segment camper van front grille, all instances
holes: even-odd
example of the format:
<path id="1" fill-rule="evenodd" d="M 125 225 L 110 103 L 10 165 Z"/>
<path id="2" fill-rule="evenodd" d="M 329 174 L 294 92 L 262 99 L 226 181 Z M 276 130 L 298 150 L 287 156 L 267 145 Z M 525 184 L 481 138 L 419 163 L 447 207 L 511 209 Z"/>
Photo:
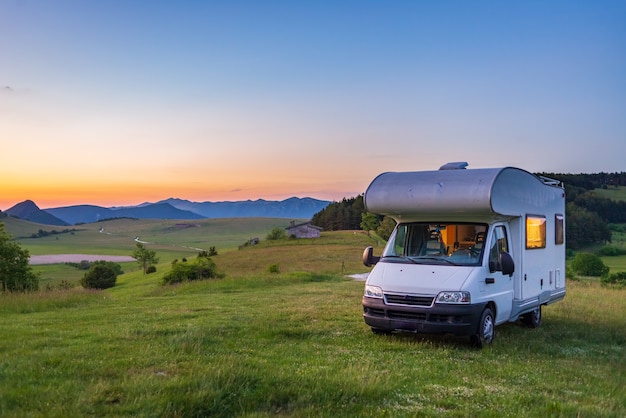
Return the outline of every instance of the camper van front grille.
<path id="1" fill-rule="evenodd" d="M 385 303 L 395 305 L 418 306 L 432 306 L 434 297 L 430 296 L 421 296 L 401 294 L 385 294 Z"/>

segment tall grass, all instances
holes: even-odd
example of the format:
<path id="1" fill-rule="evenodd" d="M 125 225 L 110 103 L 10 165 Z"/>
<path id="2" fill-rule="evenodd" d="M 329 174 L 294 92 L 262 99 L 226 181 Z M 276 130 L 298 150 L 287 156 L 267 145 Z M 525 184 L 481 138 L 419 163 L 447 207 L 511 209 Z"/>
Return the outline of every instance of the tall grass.
<path id="1" fill-rule="evenodd" d="M 512 323 L 500 327 L 495 345 L 478 352 L 462 339 L 401 334 L 381 337 L 371 334 L 360 317 L 361 284 L 336 277 L 304 273 L 274 277 L 230 279 L 153 289 L 142 297 L 126 297 L 120 292 L 90 292 L 83 303 L 65 303 L 34 309 L 4 308 L 0 347 L 4 355 L 0 367 L 0 413 L 11 416 L 36 415 L 59 416 L 98 415 L 169 416 L 442 416 L 622 416 L 626 410 L 624 356 L 626 320 L 613 312 L 623 311 L 625 292 L 604 289 L 592 284 L 571 283 L 567 300 L 545 308 L 544 326 L 533 331 Z M 34 303 L 21 298 L 20 305 Z"/>

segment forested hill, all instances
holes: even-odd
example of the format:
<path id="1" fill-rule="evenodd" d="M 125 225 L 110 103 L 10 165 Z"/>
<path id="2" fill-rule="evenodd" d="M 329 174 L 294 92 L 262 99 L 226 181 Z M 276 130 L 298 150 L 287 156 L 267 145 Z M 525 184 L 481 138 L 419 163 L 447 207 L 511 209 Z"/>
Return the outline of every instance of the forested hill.
<path id="1" fill-rule="evenodd" d="M 570 189 L 574 191 L 578 189 L 585 190 L 591 190 L 601 188 L 607 188 L 611 186 L 615 187 L 620 186 L 626 186 L 626 172 L 622 172 L 618 173 L 607 173 L 585 174 L 572 174 L 550 173 L 537 173 L 539 175 L 562 181 L 565 185 L 566 189 Z"/>
<path id="2" fill-rule="evenodd" d="M 574 174 L 544 173 L 536 174 L 561 181 L 565 186 L 567 206 L 566 210 L 567 246 L 572 249 L 578 249 L 596 243 L 611 242 L 611 230 L 622 230 L 626 228 L 626 198 L 616 198 L 625 194 L 622 188 L 626 187 L 626 172 L 618 173 Z M 332 203 L 312 217 L 312 223 L 327 230 L 348 230 L 361 229 L 362 215 L 365 211 L 362 195 Z M 378 224 L 374 229 L 383 237 L 388 234 L 390 220 L 378 216 Z"/>

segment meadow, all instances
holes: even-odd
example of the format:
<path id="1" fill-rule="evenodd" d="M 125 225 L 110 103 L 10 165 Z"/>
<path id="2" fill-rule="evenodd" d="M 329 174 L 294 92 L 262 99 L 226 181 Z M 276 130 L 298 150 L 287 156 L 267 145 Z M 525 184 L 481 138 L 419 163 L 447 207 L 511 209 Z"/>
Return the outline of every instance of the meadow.
<path id="1" fill-rule="evenodd" d="M 34 254 L 77 253 L 129 255 L 139 235 L 162 258 L 155 274 L 143 275 L 133 263 L 126 263 L 116 286 L 105 291 L 67 290 L 43 290 L 33 295 L 0 295 L 0 416 L 186 416 L 251 417 L 282 416 L 460 417 L 471 416 L 513 417 L 526 416 L 626 417 L 626 289 L 603 288 L 596 281 L 569 281 L 566 300 L 544 308 L 543 326 L 532 330 L 513 322 L 499 327 L 494 345 L 477 351 L 465 339 L 411 334 L 374 335 L 363 322 L 361 303 L 363 283 L 346 276 L 367 271 L 360 261 L 364 246 L 373 245 L 380 254 L 382 241 L 357 231 L 326 232 L 316 240 L 265 241 L 266 233 L 287 220 L 203 220 L 185 227 L 172 222 L 118 220 L 76 227 L 75 233 L 19 241 Z M 158 283 L 173 259 L 194 257 L 198 249 L 216 245 L 219 254 L 213 258 L 226 278 L 164 287 Z M 53 285 L 60 280 L 76 280 L 85 273 L 65 265 L 41 266 L 42 282 Z M 261 244 L 237 249 L 247 239 L 259 236 Z M 28 225 L 6 225 L 13 236 L 19 227 L 28 233 Z M 270 265 L 279 265 L 279 273 L 269 273 Z"/>

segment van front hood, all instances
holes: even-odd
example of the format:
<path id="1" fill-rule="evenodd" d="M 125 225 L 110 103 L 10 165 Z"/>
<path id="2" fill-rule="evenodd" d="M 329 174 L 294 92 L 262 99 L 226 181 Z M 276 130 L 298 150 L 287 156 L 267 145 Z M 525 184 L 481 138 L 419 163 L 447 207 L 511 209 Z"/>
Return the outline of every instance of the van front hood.
<path id="1" fill-rule="evenodd" d="M 372 285 L 381 287 L 385 293 L 386 292 L 435 295 L 441 291 L 445 290 L 449 291 L 462 290 L 464 283 L 472 271 L 478 267 L 464 266 L 432 265 L 391 263 L 381 263 L 379 262 L 370 273 L 366 283 Z"/>

